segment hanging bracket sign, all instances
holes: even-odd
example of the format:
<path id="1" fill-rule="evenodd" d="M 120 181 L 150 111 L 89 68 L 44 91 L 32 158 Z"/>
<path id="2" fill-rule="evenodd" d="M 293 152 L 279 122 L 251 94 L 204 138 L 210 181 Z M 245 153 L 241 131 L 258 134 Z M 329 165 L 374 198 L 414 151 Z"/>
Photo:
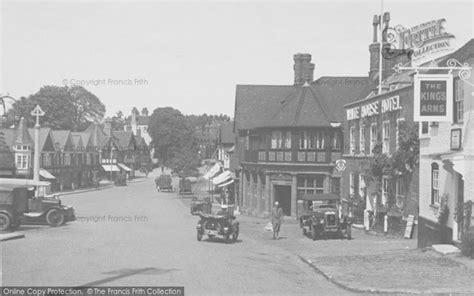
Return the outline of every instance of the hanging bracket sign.
<path id="1" fill-rule="evenodd" d="M 419 121 L 452 122 L 453 118 L 453 78 L 452 74 L 416 74 L 414 78 L 414 120 Z"/>

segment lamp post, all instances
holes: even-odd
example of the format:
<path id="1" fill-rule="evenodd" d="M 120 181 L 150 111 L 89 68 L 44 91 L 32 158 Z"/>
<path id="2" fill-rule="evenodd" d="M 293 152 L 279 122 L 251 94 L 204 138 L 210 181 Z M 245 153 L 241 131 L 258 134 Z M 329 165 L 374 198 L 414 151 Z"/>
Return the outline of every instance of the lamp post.
<path id="1" fill-rule="evenodd" d="M 36 106 L 31 113 L 31 115 L 36 117 L 36 123 L 34 127 L 35 128 L 34 159 L 34 165 L 33 167 L 34 171 L 34 175 L 33 179 L 36 181 L 39 181 L 40 162 L 39 139 L 39 132 L 40 126 L 39 121 L 39 117 L 45 115 L 44 111 L 41 109 L 39 105 L 36 105 Z"/>
<path id="2" fill-rule="evenodd" d="M 112 182 L 113 175 L 112 166 L 113 156 L 113 152 L 115 149 L 113 145 L 112 144 L 110 151 L 110 179 Z"/>

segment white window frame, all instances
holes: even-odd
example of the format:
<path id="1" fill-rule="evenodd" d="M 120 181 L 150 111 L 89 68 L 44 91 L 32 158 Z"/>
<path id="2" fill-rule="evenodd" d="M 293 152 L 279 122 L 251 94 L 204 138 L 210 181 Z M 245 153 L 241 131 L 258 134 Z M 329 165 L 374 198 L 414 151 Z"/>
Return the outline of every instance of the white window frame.
<path id="1" fill-rule="evenodd" d="M 284 145 L 286 146 L 283 148 L 290 149 L 291 149 L 291 133 L 290 131 L 286 131 L 285 134 L 285 138 L 284 136 L 285 141 Z"/>
<path id="2" fill-rule="evenodd" d="M 462 123 L 464 119 L 463 117 L 464 113 L 464 90 L 463 85 L 464 87 L 463 81 L 460 79 L 455 79 L 455 84 L 454 101 L 455 107 L 454 122 L 457 123 Z"/>
<path id="3" fill-rule="evenodd" d="M 359 174 L 359 196 L 364 198 L 365 200 L 366 196 L 366 183 L 365 181 L 366 179 L 364 174 Z"/>
<path id="4" fill-rule="evenodd" d="M 388 120 L 382 122 L 382 153 L 389 154 L 390 154 L 390 121 Z"/>
<path id="5" fill-rule="evenodd" d="M 439 164 L 436 169 L 431 168 L 431 182 L 432 200 L 432 204 L 438 205 L 440 204 L 439 187 Z"/>
<path id="6" fill-rule="evenodd" d="M 365 140 L 365 125 L 361 124 L 363 125 L 360 125 L 359 136 L 359 149 L 360 153 L 364 154 L 366 153 L 365 148 L 366 145 Z"/>
<path id="7" fill-rule="evenodd" d="M 385 205 L 388 203 L 389 193 L 390 180 L 388 176 L 383 176 L 382 179 L 382 204 Z"/>
<path id="8" fill-rule="evenodd" d="M 402 178 L 397 178 L 395 182 L 396 182 L 395 186 L 396 194 L 397 197 L 404 197 L 406 195 L 406 191 L 404 187 L 403 180 Z"/>
<path id="9" fill-rule="evenodd" d="M 352 171 L 351 170 L 349 177 L 349 192 L 350 196 L 353 196 L 355 193 L 355 173 Z"/>
<path id="10" fill-rule="evenodd" d="M 399 143 L 400 127 L 400 123 L 405 121 L 405 118 L 398 118 L 396 124 L 396 150 L 400 149 L 399 148 Z"/>
<path id="11" fill-rule="evenodd" d="M 325 147 L 325 135 L 324 131 L 317 131 L 315 136 L 316 148 L 318 150 L 323 150 Z"/>
<path id="12" fill-rule="evenodd" d="M 355 126 L 351 126 L 350 129 L 350 133 L 349 137 L 350 143 L 350 153 L 348 153 L 352 155 L 354 154 L 356 149 L 355 144 L 356 146 L 355 132 L 356 134 Z"/>
<path id="13" fill-rule="evenodd" d="M 373 154 L 373 150 L 375 147 L 377 143 L 377 124 L 376 122 L 372 122 L 370 126 L 370 150 L 369 154 L 371 155 Z"/>

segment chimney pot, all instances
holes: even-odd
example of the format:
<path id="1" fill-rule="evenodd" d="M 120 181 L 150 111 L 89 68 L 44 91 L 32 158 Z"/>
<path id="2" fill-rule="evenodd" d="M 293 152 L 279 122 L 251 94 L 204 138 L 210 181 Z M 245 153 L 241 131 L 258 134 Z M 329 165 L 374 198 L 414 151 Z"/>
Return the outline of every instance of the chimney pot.
<path id="1" fill-rule="evenodd" d="M 315 65 L 311 61 L 311 55 L 307 53 L 298 53 L 294 55 L 294 85 L 302 85 L 306 82 L 310 83 L 313 81 L 314 69 Z"/>

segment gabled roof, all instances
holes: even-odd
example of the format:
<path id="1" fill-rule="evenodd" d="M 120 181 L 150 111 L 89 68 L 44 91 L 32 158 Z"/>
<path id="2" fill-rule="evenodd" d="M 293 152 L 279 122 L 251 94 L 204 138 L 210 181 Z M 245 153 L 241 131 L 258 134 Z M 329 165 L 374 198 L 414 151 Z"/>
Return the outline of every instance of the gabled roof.
<path id="1" fill-rule="evenodd" d="M 368 77 L 322 77 L 308 85 L 269 86 L 257 85 L 238 85 L 236 92 L 235 129 L 250 129 L 264 127 L 321 127 L 330 126 L 330 122 L 343 122 L 344 112 L 343 106 L 347 103 L 359 99 L 369 92 L 371 88 Z"/>
<path id="2" fill-rule="evenodd" d="M 137 147 L 144 148 L 142 147 L 146 147 L 148 146 L 146 142 L 143 137 L 137 135 L 133 137 L 135 137 L 135 142 L 137 146 Z"/>
<path id="3" fill-rule="evenodd" d="M 56 149 L 64 149 L 68 146 L 70 145 L 74 145 L 71 138 L 71 132 L 68 130 L 52 130 L 52 133 L 55 141 L 55 145 L 57 145 Z"/>
<path id="4" fill-rule="evenodd" d="M 18 127 L 16 129 L 15 135 L 15 139 L 14 143 L 17 144 L 29 145 L 33 145 L 33 140 L 30 136 L 27 125 L 26 119 L 23 116 L 20 120 Z"/>
<path id="5" fill-rule="evenodd" d="M 87 149 L 90 144 L 90 134 L 86 132 L 72 132 L 71 134 L 74 136 L 80 136 L 82 141 L 83 146 Z"/>
<path id="6" fill-rule="evenodd" d="M 113 131 L 113 136 L 117 141 L 118 139 L 118 144 L 120 148 L 120 149 L 127 150 L 130 145 L 136 145 L 134 136 L 132 131 Z"/>
<path id="7" fill-rule="evenodd" d="M 74 146 L 75 150 L 84 150 L 85 148 L 84 144 L 83 146 L 82 137 L 79 135 L 75 135 L 72 133 L 71 132 L 71 136 Z"/>
<path id="8" fill-rule="evenodd" d="M 91 123 L 87 129 L 82 132 L 87 133 L 89 134 L 90 142 L 92 147 L 102 147 L 106 145 L 108 141 L 108 137 L 103 131 L 101 127 L 96 123 Z"/>
<path id="9" fill-rule="evenodd" d="M 53 147 L 55 143 L 55 142 L 51 132 L 53 130 L 49 127 L 39 128 L 39 143 L 40 151 L 43 151 L 48 137 L 51 137 L 51 139 L 53 142 Z M 33 128 L 29 128 L 28 131 L 34 143 L 35 135 L 35 129 Z"/>

